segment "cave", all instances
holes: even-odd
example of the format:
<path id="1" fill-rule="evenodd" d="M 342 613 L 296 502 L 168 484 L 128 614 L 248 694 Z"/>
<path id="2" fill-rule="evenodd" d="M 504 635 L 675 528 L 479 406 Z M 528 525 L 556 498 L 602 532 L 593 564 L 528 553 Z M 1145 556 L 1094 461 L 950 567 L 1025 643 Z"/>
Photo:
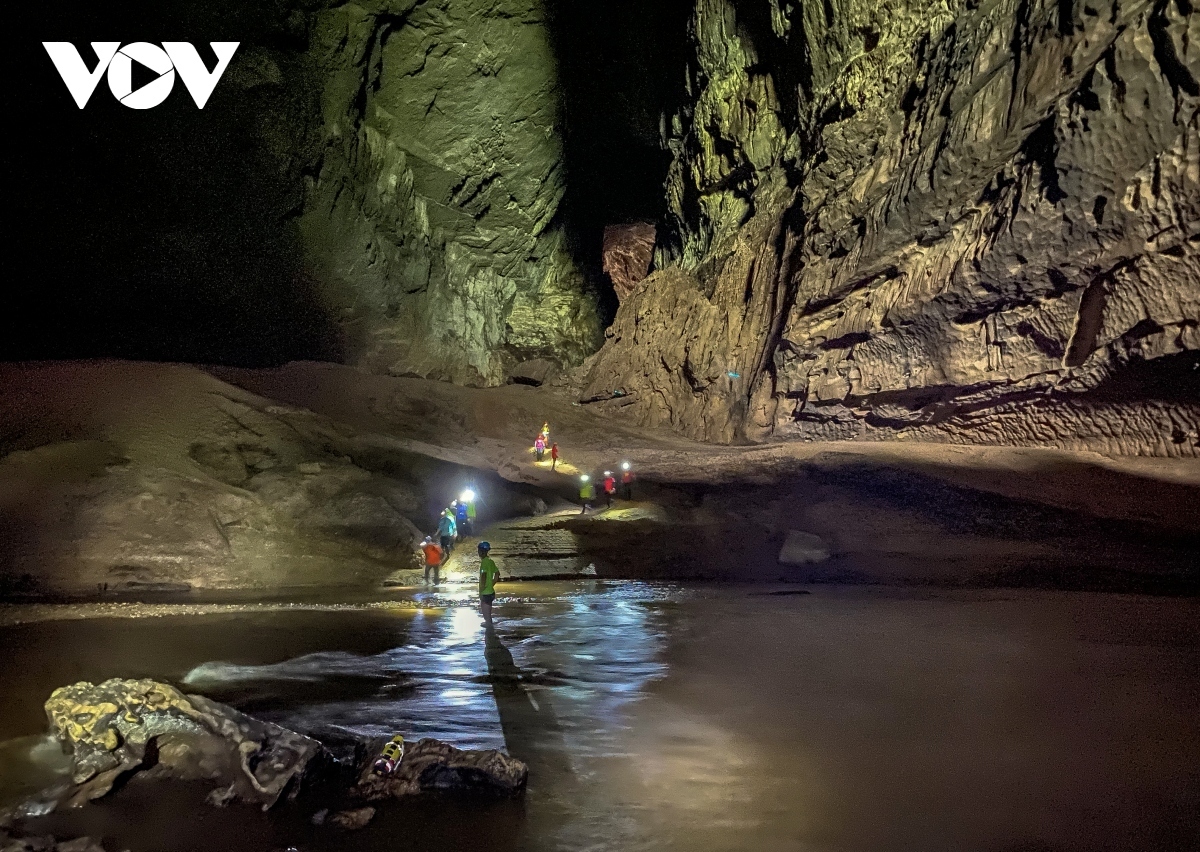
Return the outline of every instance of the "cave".
<path id="1" fill-rule="evenodd" d="M 7 852 L 410 849 L 1190 849 L 1200 846 L 1200 680 L 1200 16 L 1187 2 L 758 0 L 282 0 L 67 3 L 7 11 L 8 302 L 0 315 L 0 647 L 0 847 Z"/>

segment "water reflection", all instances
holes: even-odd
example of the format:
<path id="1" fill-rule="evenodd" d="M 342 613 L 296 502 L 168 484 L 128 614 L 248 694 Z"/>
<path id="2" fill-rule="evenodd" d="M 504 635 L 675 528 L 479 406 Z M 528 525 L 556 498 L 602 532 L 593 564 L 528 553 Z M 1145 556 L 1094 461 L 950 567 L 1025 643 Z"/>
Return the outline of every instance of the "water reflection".
<path id="1" fill-rule="evenodd" d="M 482 618 L 465 594 L 460 605 L 438 610 L 426 608 L 411 617 L 404 645 L 371 656 L 332 651 L 313 653 L 273 664 L 251 665 L 212 661 L 195 666 L 183 678 L 184 686 L 238 706 L 277 723 L 318 737 L 373 736 L 399 731 L 411 738 L 430 736 L 473 748 L 504 747 L 522 758 L 538 760 L 551 753 L 604 751 L 621 725 L 620 707 L 643 692 L 647 684 L 665 672 L 660 656 L 663 639 L 646 604 L 662 598 L 662 591 L 640 584 L 622 584 L 614 589 L 601 586 L 534 601 L 511 597 L 498 599 L 494 629 L 485 630 Z M 567 745 L 553 706 L 557 700 L 569 707 L 567 730 L 581 733 Z"/>
<path id="2" fill-rule="evenodd" d="M 485 630 L 471 595 L 423 598 L 419 607 L 288 616 L 284 622 L 242 612 L 224 619 L 58 622 L 42 632 L 8 627 L 0 673 L 43 701 L 50 685 L 123 673 L 164 677 L 315 735 L 403 733 L 408 737 L 433 736 L 469 747 L 503 747 L 531 763 L 531 781 L 525 801 L 493 805 L 427 799 L 382 812 L 376 825 L 352 838 L 312 832 L 305 814 L 286 832 L 280 815 L 159 808 L 158 817 L 187 823 L 187 833 L 138 824 L 140 802 L 122 798 L 45 823 L 47 832 L 101 815 L 99 830 L 138 852 L 160 849 L 247 852 L 297 845 L 309 852 L 374 852 L 442 848 L 549 850 L 844 850 L 848 852 L 1047 849 L 1129 852 L 1200 848 L 1200 728 L 1200 605 L 1197 601 L 1031 593 L 945 594 L 825 589 L 805 597 L 770 597 L 735 589 L 681 589 L 632 584 L 528 584 L 497 603 L 494 629 Z M 0 756 L 33 754 L 29 741 Z M 33 733 L 43 724 L 39 718 L 18 733 Z"/>

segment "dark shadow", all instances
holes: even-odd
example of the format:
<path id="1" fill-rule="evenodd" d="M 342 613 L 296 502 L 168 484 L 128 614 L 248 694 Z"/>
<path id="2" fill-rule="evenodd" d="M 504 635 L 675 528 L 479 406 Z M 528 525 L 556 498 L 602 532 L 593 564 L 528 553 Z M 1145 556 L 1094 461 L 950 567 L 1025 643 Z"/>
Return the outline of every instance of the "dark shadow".
<path id="1" fill-rule="evenodd" d="M 485 657 L 508 752 L 526 762 L 530 768 L 531 783 L 544 788 L 551 786 L 560 793 L 574 783 L 561 727 L 553 707 L 553 699 L 547 690 L 538 690 L 535 696 L 525 685 L 534 682 L 534 675 L 518 667 L 511 653 L 501 640 L 494 627 L 490 625 L 485 630 Z"/>
<path id="2" fill-rule="evenodd" d="M 9 178 L 7 239 L 10 299 L 19 292 L 23 310 L 0 310 L 0 360 L 101 357 L 263 365 L 304 357 L 337 359 L 342 350 L 341 334 L 306 267 L 295 215 L 302 204 L 308 135 L 319 113 L 316 86 L 270 83 L 274 75 L 291 84 L 304 73 L 291 61 L 306 39 L 269 0 L 217 5 L 197 0 L 95 4 L 69 0 L 50 14 L 31 6 L 14 9 L 8 23 L 21 35 L 6 53 L 5 114 L 26 117 L 9 125 L 2 165 Z M 88 68 L 97 62 L 89 41 L 132 41 L 189 40 L 212 68 L 211 40 L 239 40 L 242 44 L 206 106 L 199 110 L 178 78 L 167 101 L 149 110 L 120 105 L 102 77 L 85 108 L 78 108 L 40 42 L 73 41 Z"/>

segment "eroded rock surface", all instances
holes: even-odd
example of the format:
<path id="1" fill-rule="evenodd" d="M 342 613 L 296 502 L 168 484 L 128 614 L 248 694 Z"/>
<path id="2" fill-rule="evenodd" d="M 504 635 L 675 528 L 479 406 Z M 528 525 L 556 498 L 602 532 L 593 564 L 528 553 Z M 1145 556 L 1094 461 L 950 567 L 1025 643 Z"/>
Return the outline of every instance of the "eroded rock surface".
<path id="1" fill-rule="evenodd" d="M 1088 448 L 1110 452 L 1195 456 L 1200 450 L 1200 156 L 1198 23 L 1190 4 L 1117 0 L 1106 6 L 1009 0 L 979 4 L 889 0 L 883 3 L 698 0 L 693 26 L 697 54 L 690 78 L 694 100 L 672 123 L 665 137 L 676 158 L 668 185 L 676 239 L 659 252 L 660 273 L 621 307 L 605 348 L 591 366 L 583 397 L 705 439 L 897 437 Z"/>
<path id="2" fill-rule="evenodd" d="M 320 83 L 321 118 L 314 132 L 320 165 L 308 179 L 301 229 L 308 252 L 352 336 L 359 360 L 377 371 L 425 376 L 470 384 L 498 384 L 515 361 L 537 357 L 575 364 L 598 345 L 600 328 L 595 298 L 587 289 L 555 219 L 565 188 L 557 66 L 541 2 L 537 0 L 459 0 L 431 3 L 414 0 L 376 0 L 321 9 L 310 21 L 311 44 L 304 58 Z"/>
<path id="3" fill-rule="evenodd" d="M 371 763 L 386 739 L 372 742 L 366 752 L 369 757 L 349 795 L 352 800 L 376 802 L 434 791 L 481 791 L 502 795 L 516 795 L 524 790 L 528 777 L 528 767 L 524 762 L 498 750 L 468 751 L 459 749 L 440 741 L 426 738 L 408 746 L 403 759 L 392 774 L 385 776 L 373 774 Z"/>
<path id="4" fill-rule="evenodd" d="M 0 594 L 58 594 L 332 586 L 373 586 L 394 571 L 420 567 L 417 543 L 434 528 L 438 512 L 470 481 L 484 482 L 479 473 L 422 454 L 399 438 L 353 429 L 302 409 L 276 404 L 187 366 L 117 363 L 0 365 L 0 588 Z M 497 483 L 488 489 L 488 512 L 510 512 L 509 501 L 527 499 Z"/>
<path id="5" fill-rule="evenodd" d="M 171 686 L 150 680 L 123 681 L 115 678 L 98 685 L 83 682 L 56 690 L 45 705 L 51 731 L 72 754 L 72 787 L 62 799 L 68 807 L 107 795 L 122 776 L 139 773 L 152 778 L 217 781 L 221 786 L 212 798 L 217 802 L 243 801 L 271 808 L 286 791 L 295 796 L 303 782 L 326 756 L 319 742 L 254 718 L 200 696 L 186 696 Z"/>
<path id="6" fill-rule="evenodd" d="M 656 227 L 650 223 L 638 223 L 606 226 L 603 236 L 603 269 L 609 276 L 619 301 L 626 299 L 648 274 L 652 263 L 656 238 Z"/>
<path id="7" fill-rule="evenodd" d="M 285 798 L 316 809 L 311 822 L 349 830 L 364 828 L 376 814 L 370 803 L 439 791 L 454 791 L 509 796 L 524 792 L 529 770 L 525 763 L 500 751 L 466 751 L 429 738 L 410 745 L 398 767 L 388 776 L 374 775 L 373 764 L 387 738 L 336 743 L 334 749 L 348 747 L 353 756 L 339 761 L 334 752 L 316 740 L 244 714 L 231 707 L 197 695 L 184 695 L 172 686 L 151 680 L 112 680 L 96 685 L 84 682 L 56 690 L 44 706 L 52 733 L 72 756 L 70 783 L 46 791 L 16 810 L 44 815 L 57 806 L 77 807 L 114 792 L 120 781 L 206 780 L 217 784 L 207 801 L 220 808 L 239 801 L 269 809 Z"/>
<path id="8" fill-rule="evenodd" d="M 58 840 L 54 837 L 38 835 L 30 836 L 12 836 L 4 830 L 0 828 L 0 852 L 105 852 L 104 846 L 99 842 L 88 837 L 82 837 L 69 840 Z"/>

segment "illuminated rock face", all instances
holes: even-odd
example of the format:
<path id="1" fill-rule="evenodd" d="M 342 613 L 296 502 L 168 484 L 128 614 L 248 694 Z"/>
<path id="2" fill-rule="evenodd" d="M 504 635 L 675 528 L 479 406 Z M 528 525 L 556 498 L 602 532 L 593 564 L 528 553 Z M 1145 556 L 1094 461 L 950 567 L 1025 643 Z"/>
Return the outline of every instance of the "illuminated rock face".
<path id="1" fill-rule="evenodd" d="M 603 239 L 604 270 L 609 276 L 618 299 L 625 300 L 648 274 L 653 257 L 656 235 L 656 228 L 649 222 L 606 226 Z"/>
<path id="2" fill-rule="evenodd" d="M 622 412 L 708 440 L 920 437 L 924 439 L 1082 447 L 1110 451 L 1195 456 L 1200 450 L 1200 159 L 1198 22 L 1189 4 L 1116 1 L 1103 7 L 1034 0 L 989 3 L 834 0 L 824 2 L 698 0 L 694 22 L 696 61 L 689 76 L 694 100 L 667 128 L 675 161 L 668 184 L 675 240 L 660 251 L 657 277 L 622 305 L 604 349 L 591 366 L 583 398 L 602 401 L 617 392 Z"/>
<path id="3" fill-rule="evenodd" d="M 321 10 L 308 25 L 309 43 L 303 62 L 318 85 L 320 117 L 312 141 L 299 229 L 313 274 L 347 334 L 347 358 L 376 371 L 441 379 L 463 384 L 499 384 L 516 362 L 541 357 L 560 364 L 576 363 L 599 346 L 601 329 L 594 295 L 588 289 L 555 220 L 565 188 L 559 87 L 554 55 L 540 0 L 457 0 L 435 4 L 404 0 L 379 0 Z"/>

